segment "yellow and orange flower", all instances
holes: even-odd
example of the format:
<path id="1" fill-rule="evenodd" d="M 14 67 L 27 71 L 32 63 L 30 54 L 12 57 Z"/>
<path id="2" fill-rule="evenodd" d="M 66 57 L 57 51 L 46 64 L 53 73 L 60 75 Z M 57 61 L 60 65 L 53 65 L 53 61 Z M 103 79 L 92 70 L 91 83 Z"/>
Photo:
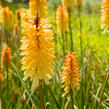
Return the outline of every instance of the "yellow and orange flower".
<path id="1" fill-rule="evenodd" d="M 47 0 L 30 0 L 29 5 L 30 11 L 33 16 L 36 16 L 38 12 L 38 16 L 41 17 L 46 17 L 48 14 L 48 7 Z"/>
<path id="2" fill-rule="evenodd" d="M 78 86 L 79 85 L 80 77 L 79 69 L 77 60 L 74 52 L 68 52 L 67 56 L 65 58 L 63 69 L 62 76 L 62 80 L 63 86 L 62 86 L 64 89 L 65 93 L 62 95 L 64 96 L 69 92 L 70 86 L 72 89 Z"/>
<path id="3" fill-rule="evenodd" d="M 23 34 L 26 35 L 22 40 L 21 51 L 22 49 L 21 54 L 23 57 L 22 61 L 23 67 L 22 65 L 22 70 L 26 70 L 24 74 L 24 80 L 26 80 L 29 76 L 33 82 L 31 90 L 34 91 L 37 86 L 38 86 L 39 82 L 39 80 L 44 80 L 47 85 L 53 74 L 53 68 L 52 64 L 54 63 L 54 52 L 53 35 L 53 31 L 49 28 L 51 28 L 51 24 L 50 26 L 48 19 L 41 19 L 38 16 L 34 18 L 33 16 L 28 16 L 28 21 L 25 22 L 23 26 L 24 27 Z"/>
<path id="4" fill-rule="evenodd" d="M 57 30 L 59 31 L 63 31 L 67 30 L 67 29 L 69 25 L 69 18 L 68 13 L 65 7 L 60 5 L 57 10 L 56 18 Z"/>
<path id="5" fill-rule="evenodd" d="M 74 5 L 74 0 L 62 0 L 62 4 L 68 9 L 66 10 L 71 10 L 73 5 Z"/>
<path id="6" fill-rule="evenodd" d="M 102 5 L 101 13 L 102 17 L 101 15 L 102 28 L 107 30 L 108 28 L 109 30 L 109 0 L 103 0 Z"/>
<path id="7" fill-rule="evenodd" d="M 3 47 L 1 55 L 1 64 L 3 69 L 6 70 L 9 68 L 11 61 L 11 49 L 6 45 L 4 46 Z"/>

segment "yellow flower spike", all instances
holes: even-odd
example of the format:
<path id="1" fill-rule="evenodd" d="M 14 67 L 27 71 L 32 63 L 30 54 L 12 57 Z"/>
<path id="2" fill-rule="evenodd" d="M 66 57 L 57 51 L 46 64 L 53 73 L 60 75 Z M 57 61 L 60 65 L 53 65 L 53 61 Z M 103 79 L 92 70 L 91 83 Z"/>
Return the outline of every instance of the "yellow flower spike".
<path id="1" fill-rule="evenodd" d="M 6 45 L 4 46 L 3 47 L 1 55 L 1 65 L 4 70 L 7 70 L 9 68 L 11 61 L 11 49 Z"/>
<path id="2" fill-rule="evenodd" d="M 37 16 L 36 15 L 38 12 L 38 16 L 41 17 L 46 17 L 48 14 L 48 7 L 47 0 L 30 0 L 29 5 L 30 11 L 33 16 Z"/>
<path id="3" fill-rule="evenodd" d="M 65 7 L 60 5 L 57 10 L 56 18 L 57 30 L 60 31 L 64 31 L 68 29 L 69 23 L 69 18 L 68 13 Z"/>
<path id="4" fill-rule="evenodd" d="M 102 28 L 107 30 L 108 28 L 109 30 L 109 0 L 103 0 L 102 4 L 101 15 Z"/>
<path id="5" fill-rule="evenodd" d="M 39 84 L 39 80 L 44 80 L 47 85 L 53 74 L 53 68 L 52 64 L 54 63 L 54 44 L 52 43 L 53 39 L 53 31 L 49 28 L 51 28 L 51 24 L 50 26 L 48 19 L 41 19 L 37 16 L 38 17 L 28 16 L 28 21 L 25 22 L 23 26 L 24 27 L 23 34 L 27 36 L 25 37 L 22 38 L 21 53 L 22 57 L 23 55 L 22 64 L 22 70 L 26 70 L 24 74 L 24 80 L 25 80 L 30 77 L 33 82 L 31 90 L 32 90 L 32 93 L 38 85 Z"/>
<path id="6" fill-rule="evenodd" d="M 72 52 L 68 52 L 67 56 L 65 56 L 64 67 L 63 65 L 62 79 L 63 86 L 62 87 L 64 88 L 64 92 L 66 92 L 62 95 L 65 96 L 69 91 L 70 87 L 70 85 L 72 89 L 78 86 L 79 85 L 80 77 L 79 69 L 77 60 L 75 55 L 76 54 Z"/>
<path id="7" fill-rule="evenodd" d="M 9 10 L 9 8 L 8 7 L 4 8 L 4 6 L 1 10 L 1 22 L 5 24 L 6 24 L 7 21 L 8 23 L 8 18 L 7 18 Z"/>
<path id="8" fill-rule="evenodd" d="M 68 9 L 66 10 L 71 10 L 73 5 L 74 5 L 74 0 L 62 0 L 62 4 Z"/>
<path id="9" fill-rule="evenodd" d="M 0 19 L 1 17 L 0 23 L 2 23 L 5 27 L 6 28 L 10 29 L 13 25 L 13 15 L 12 11 L 9 11 L 11 10 L 7 7 L 5 7 L 1 8 L 0 12 L 1 10 L 0 15 Z"/>

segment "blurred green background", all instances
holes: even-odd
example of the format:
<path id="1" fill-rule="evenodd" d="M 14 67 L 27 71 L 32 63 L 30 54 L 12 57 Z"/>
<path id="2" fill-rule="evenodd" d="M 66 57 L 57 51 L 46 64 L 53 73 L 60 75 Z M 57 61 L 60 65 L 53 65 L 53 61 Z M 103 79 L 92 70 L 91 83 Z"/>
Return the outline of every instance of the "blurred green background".
<path id="1" fill-rule="evenodd" d="M 84 8 L 87 12 L 91 13 L 92 12 L 99 12 L 100 8 L 101 8 L 101 4 L 102 0 L 82 0 L 84 1 L 83 4 L 83 10 Z M 19 6 L 21 4 L 25 5 L 23 4 L 27 5 L 29 1 L 30 0 L 0 0 L 0 3 L 3 5 L 8 5 L 6 4 L 12 5 L 14 6 L 12 7 L 16 7 L 16 3 L 19 3 Z M 51 6 L 52 8 L 53 4 L 54 4 L 57 9 L 57 7 L 60 3 L 61 5 L 61 0 L 48 0 L 49 6 Z M 10 4 L 10 3 L 11 3 L 12 4 Z M 14 4 L 15 5 L 13 5 L 13 4 Z"/>

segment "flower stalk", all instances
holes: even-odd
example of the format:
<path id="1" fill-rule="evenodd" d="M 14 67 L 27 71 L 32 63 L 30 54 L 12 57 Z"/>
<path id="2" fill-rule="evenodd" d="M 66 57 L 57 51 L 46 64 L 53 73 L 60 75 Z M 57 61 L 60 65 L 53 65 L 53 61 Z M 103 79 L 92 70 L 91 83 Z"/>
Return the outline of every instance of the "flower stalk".
<path id="1" fill-rule="evenodd" d="M 65 58 L 65 40 L 64 31 L 62 29 L 62 33 L 63 45 L 63 55 Z"/>
<path id="2" fill-rule="evenodd" d="M 6 69 L 7 77 L 7 97 L 9 101 L 9 83 L 8 72 L 8 68 Z"/>
<path id="3" fill-rule="evenodd" d="M 71 50 L 73 53 L 73 39 L 72 32 L 71 19 L 71 9 L 69 7 L 68 11 L 69 15 L 69 28 L 70 34 L 70 38 Z"/>
<path id="4" fill-rule="evenodd" d="M 67 35 L 67 31 L 65 31 L 65 39 L 66 43 L 65 41 L 66 49 L 67 51 L 68 49 L 68 40 Z"/>
<path id="5" fill-rule="evenodd" d="M 46 107 L 44 101 L 44 97 L 42 85 L 42 80 L 39 80 L 39 88 L 40 96 L 40 100 L 42 104 L 42 109 L 46 109 Z"/>
<path id="6" fill-rule="evenodd" d="M 83 73 L 83 46 L 82 33 L 82 27 L 81 14 L 81 6 L 78 7 L 79 13 L 79 19 L 80 31 L 80 36 L 79 34 L 80 42 L 81 54 L 81 59 L 82 71 Z"/>

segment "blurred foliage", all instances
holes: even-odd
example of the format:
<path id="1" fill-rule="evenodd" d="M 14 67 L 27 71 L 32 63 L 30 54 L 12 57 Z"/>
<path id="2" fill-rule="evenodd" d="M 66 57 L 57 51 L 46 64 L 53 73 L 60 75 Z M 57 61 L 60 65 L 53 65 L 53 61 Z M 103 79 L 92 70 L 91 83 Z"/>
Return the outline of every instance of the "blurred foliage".
<path id="1" fill-rule="evenodd" d="M 92 12 L 100 13 L 101 8 L 101 4 L 102 0 L 82 0 L 84 1 L 83 4 L 83 11 L 86 13 L 94 13 Z M 12 10 L 16 8 L 19 8 L 20 6 L 24 8 L 28 7 L 28 4 L 29 0 L 12 0 L 11 4 L 10 2 L 6 2 L 9 0 L 0 0 L 0 2 L 3 6 L 7 6 L 7 5 L 11 7 Z M 56 12 L 56 10 L 58 6 L 59 5 L 63 4 L 61 2 L 61 0 L 48 0 L 48 2 L 49 8 L 54 9 Z"/>

